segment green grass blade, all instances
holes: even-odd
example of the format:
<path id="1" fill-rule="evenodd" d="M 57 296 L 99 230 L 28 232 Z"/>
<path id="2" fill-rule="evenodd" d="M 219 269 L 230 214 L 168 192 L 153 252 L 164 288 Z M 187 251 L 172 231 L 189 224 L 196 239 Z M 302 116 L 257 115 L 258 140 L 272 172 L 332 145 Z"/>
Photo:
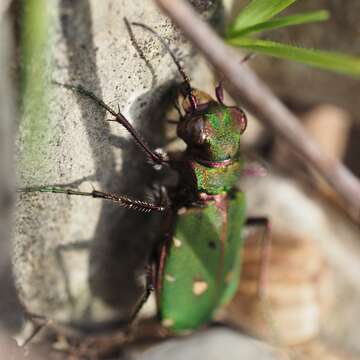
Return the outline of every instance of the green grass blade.
<path id="1" fill-rule="evenodd" d="M 270 19 L 295 2 L 297 0 L 252 0 L 240 13 L 230 26 L 229 31 L 230 36 L 233 32 L 239 31 L 254 25 L 260 23 L 264 22 Z"/>
<path id="2" fill-rule="evenodd" d="M 360 77 L 360 59 L 352 56 L 337 53 L 318 50 L 308 49 L 298 47 L 280 43 L 264 40 L 260 40 L 240 37 L 228 40 L 228 43 L 234 46 L 248 49 L 256 53 L 260 53 L 279 58 L 303 63 L 321 69 L 328 70 L 355 77 Z"/>
<path id="3" fill-rule="evenodd" d="M 21 173 L 20 177 L 30 174 L 36 176 L 35 174 L 45 174 L 54 164 L 49 162 L 50 152 L 47 157 L 43 156 L 44 151 L 49 148 L 53 135 L 49 121 L 50 101 L 52 94 L 51 80 L 53 68 L 53 51 L 56 19 L 58 15 L 55 0 L 22 0 L 21 15 L 20 82 L 21 114 L 21 129 L 19 133 L 19 141 L 22 145 L 18 158 L 18 168 Z M 31 180 L 36 181 L 33 177 Z"/>
<path id="4" fill-rule="evenodd" d="M 303 24 L 313 22 L 325 21 L 329 19 L 330 15 L 328 11 L 324 10 L 314 11 L 315 12 L 304 13 L 288 16 L 286 16 L 272 20 L 267 21 L 254 25 L 248 27 L 238 31 L 231 33 L 231 38 L 238 37 L 259 32 L 263 31 L 276 29 L 291 26 Z"/>

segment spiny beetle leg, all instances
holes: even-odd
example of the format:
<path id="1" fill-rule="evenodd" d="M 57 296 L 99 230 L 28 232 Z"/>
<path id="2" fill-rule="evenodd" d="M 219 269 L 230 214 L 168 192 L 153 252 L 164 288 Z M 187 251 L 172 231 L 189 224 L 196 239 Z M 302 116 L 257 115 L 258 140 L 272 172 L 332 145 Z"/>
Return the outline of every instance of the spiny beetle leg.
<path id="1" fill-rule="evenodd" d="M 270 257 L 271 247 L 271 225 L 269 219 L 266 217 L 251 217 L 246 220 L 245 225 L 248 226 L 260 227 L 264 229 L 263 234 L 261 238 L 261 253 L 259 265 L 260 267 L 260 274 L 258 284 L 258 288 L 257 290 L 259 298 L 264 298 L 266 286 L 268 269 Z"/>
<path id="2" fill-rule="evenodd" d="M 136 210 L 143 212 L 158 211 L 164 211 L 166 208 L 160 204 L 159 205 L 144 201 L 131 199 L 125 196 L 94 190 L 91 192 L 85 192 L 67 188 L 48 186 L 39 186 L 37 187 L 31 187 L 18 189 L 17 191 L 25 193 L 36 192 L 60 193 L 69 195 L 84 196 L 109 200 L 118 204 L 123 207 Z"/>
<path id="3" fill-rule="evenodd" d="M 97 103 L 101 107 L 114 116 L 114 119 L 107 120 L 116 122 L 123 126 L 131 135 L 137 144 L 149 157 L 153 161 L 158 164 L 164 164 L 168 161 L 162 156 L 153 151 L 129 122 L 124 115 L 120 112 L 119 107 L 117 112 L 115 111 L 102 100 L 93 93 L 80 85 L 63 84 L 54 82 L 56 84 L 64 87 L 71 90 L 76 91 L 82 95 L 88 97 Z"/>
<path id="4" fill-rule="evenodd" d="M 129 323 L 129 328 L 133 323 L 136 319 L 140 311 L 150 296 L 151 294 L 155 289 L 154 282 L 155 276 L 155 272 L 154 267 L 150 265 L 151 266 L 147 266 L 146 271 L 146 288 L 144 293 L 135 309 L 130 318 Z"/>

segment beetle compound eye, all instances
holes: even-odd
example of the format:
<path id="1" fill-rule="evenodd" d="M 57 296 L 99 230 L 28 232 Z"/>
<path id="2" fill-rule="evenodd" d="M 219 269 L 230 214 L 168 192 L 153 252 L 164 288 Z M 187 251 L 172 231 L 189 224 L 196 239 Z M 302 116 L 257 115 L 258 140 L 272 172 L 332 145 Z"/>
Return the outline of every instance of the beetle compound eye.
<path id="1" fill-rule="evenodd" d="M 207 138 L 206 130 L 204 125 L 204 121 L 201 119 L 199 119 L 193 122 L 191 129 L 191 135 L 192 143 L 197 145 L 201 145 L 205 143 Z"/>
<path id="2" fill-rule="evenodd" d="M 207 139 L 207 135 L 205 126 L 204 122 L 202 118 L 196 118 L 198 119 L 193 119 L 185 121 L 179 124 L 178 131 L 178 135 L 189 145 L 201 145 L 205 143 Z"/>

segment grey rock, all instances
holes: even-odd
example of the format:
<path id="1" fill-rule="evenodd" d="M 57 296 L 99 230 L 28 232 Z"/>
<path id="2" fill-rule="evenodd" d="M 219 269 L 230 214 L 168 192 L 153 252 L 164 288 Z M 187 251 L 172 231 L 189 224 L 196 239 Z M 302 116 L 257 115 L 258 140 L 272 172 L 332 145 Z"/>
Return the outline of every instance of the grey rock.
<path id="1" fill-rule="evenodd" d="M 200 359 L 215 360 L 225 359 L 228 360 L 237 360 L 241 359 L 252 360 L 272 360 L 279 359 L 279 354 L 272 348 L 264 343 L 228 329 L 212 329 L 181 339 L 181 338 L 170 340 L 150 348 L 140 355 L 134 356 L 134 360 L 160 360 L 164 359 L 181 360 L 196 360 Z"/>

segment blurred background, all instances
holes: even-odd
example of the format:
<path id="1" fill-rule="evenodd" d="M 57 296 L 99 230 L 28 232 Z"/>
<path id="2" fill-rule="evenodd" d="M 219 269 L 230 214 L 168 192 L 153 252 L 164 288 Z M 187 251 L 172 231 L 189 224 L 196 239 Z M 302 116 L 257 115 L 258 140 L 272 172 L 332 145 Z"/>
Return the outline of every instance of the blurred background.
<path id="1" fill-rule="evenodd" d="M 142 22 L 155 29 L 168 40 L 189 73 L 194 85 L 211 94 L 218 79 L 204 59 L 150 0 L 97 2 L 93 0 L 69 1 L 29 1 L 26 16 L 23 2 L 1 0 L 0 5 L 0 223 L 0 352 L 3 356 L 43 358 L 81 358 L 187 359 L 216 356 L 224 358 L 356 359 L 360 358 L 360 240 L 359 217 L 350 212 L 338 196 L 313 169 L 306 165 L 292 148 L 249 113 L 249 126 L 241 142 L 245 158 L 258 176 L 243 176 L 239 185 L 247 194 L 249 215 L 269 217 L 272 225 L 273 245 L 265 290 L 266 301 L 259 301 L 256 291 L 259 274 L 261 232 L 250 229 L 246 235 L 241 284 L 233 302 L 217 315 L 217 325 L 182 339 L 158 340 L 163 336 L 155 322 L 153 298 L 145 307 L 133 343 L 124 350 L 124 325 L 143 290 L 142 274 L 156 242 L 161 238 L 161 216 L 149 217 L 91 199 L 74 199 L 51 194 L 14 194 L 17 187 L 53 184 L 73 186 L 89 192 L 94 188 L 146 198 L 152 190 L 152 185 L 165 177 L 150 166 L 123 130 L 103 125 L 104 113 L 93 104 L 50 82 L 81 84 L 113 106 L 117 104 L 153 147 L 180 148 L 181 144 L 174 140 L 174 129 L 164 124 L 164 118 L 173 115 L 170 108 L 179 77 L 171 60 L 159 43 L 138 29 L 128 30 L 122 19 Z M 248 62 L 258 75 L 299 118 L 311 137 L 319 143 L 325 153 L 344 162 L 355 175 L 360 176 L 360 130 L 359 105 L 360 81 L 351 77 L 309 68 L 300 64 L 257 55 Z M 348 0 L 314 0 L 295 2 L 283 15 L 327 8 L 332 15 L 329 21 L 267 32 L 262 38 L 299 46 L 360 55 L 360 3 Z M 221 34 L 248 1 L 191 0 L 197 11 Z M 24 348 L 18 348 L 14 338 L 21 344 L 43 320 L 25 326 L 24 308 L 53 321 Z M 265 343 L 279 350 L 275 355 Z M 30 58 L 34 48 L 40 57 Z M 225 103 L 234 103 L 227 93 Z"/>

